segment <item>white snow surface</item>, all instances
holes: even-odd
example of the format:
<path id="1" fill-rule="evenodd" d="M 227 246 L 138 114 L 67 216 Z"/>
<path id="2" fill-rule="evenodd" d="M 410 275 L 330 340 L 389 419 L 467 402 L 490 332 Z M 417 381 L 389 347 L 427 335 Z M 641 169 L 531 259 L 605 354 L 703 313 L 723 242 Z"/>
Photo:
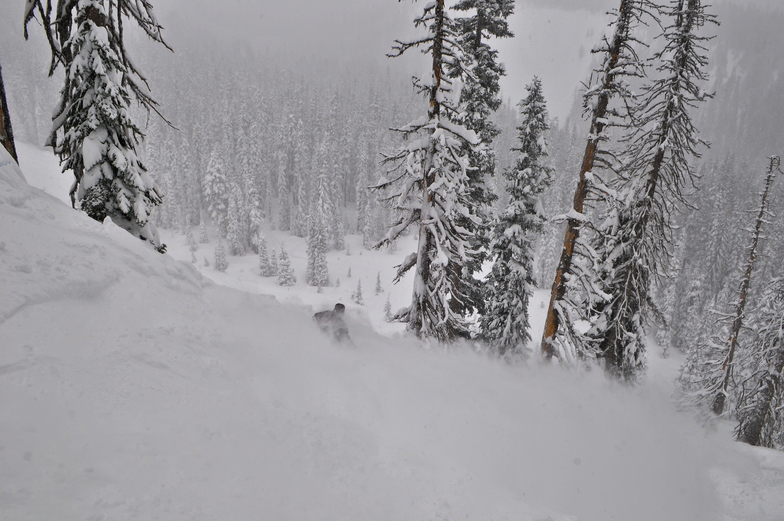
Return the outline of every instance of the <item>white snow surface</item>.
<path id="1" fill-rule="evenodd" d="M 176 260 L 191 253 L 171 239 L 173 254 L 161 255 L 109 222 L 103 225 L 26 183 L 4 150 L 0 149 L 0 480 L 0 520 L 158 519 L 163 520 L 602 520 L 779 520 L 784 518 L 784 454 L 731 442 L 731 425 L 708 431 L 674 410 L 670 397 L 678 359 L 651 356 L 648 382 L 631 389 L 611 383 L 598 372 L 572 372 L 531 362 L 530 367 L 504 365 L 465 348 L 429 349 L 392 331 L 380 336 L 372 327 L 386 297 L 372 295 L 382 255 L 393 265 L 395 256 L 361 251 L 351 239 L 356 276 L 373 278 L 362 281 L 368 309 L 349 305 L 349 325 L 355 347 L 333 345 L 313 324 L 309 304 L 327 304 L 356 287 L 356 278 L 346 279 L 335 252 L 329 258 L 332 273 L 341 277 L 341 287 L 323 295 L 299 282 L 300 303 L 258 294 L 265 287 L 244 282 L 252 273 L 251 257 L 233 258 L 225 275 Z M 39 151 L 21 146 L 23 167 L 57 169 L 56 161 L 26 159 Z M 544 294 L 538 292 L 532 306 L 532 324 L 542 322 Z M 243 292 L 210 282 L 204 274 L 241 288 Z M 55 179 L 51 173 L 31 172 L 29 179 Z M 296 252 L 299 243 L 287 236 L 286 248 Z M 398 261 L 408 250 L 400 244 Z"/>

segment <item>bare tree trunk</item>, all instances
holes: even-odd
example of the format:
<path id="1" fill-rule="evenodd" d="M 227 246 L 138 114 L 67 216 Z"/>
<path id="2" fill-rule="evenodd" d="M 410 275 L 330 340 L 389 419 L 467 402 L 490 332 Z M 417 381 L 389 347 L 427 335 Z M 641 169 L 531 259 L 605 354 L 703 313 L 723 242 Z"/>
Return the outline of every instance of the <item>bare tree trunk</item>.
<path id="1" fill-rule="evenodd" d="M 2 66 L 0 66 L 0 142 L 6 149 L 14 160 L 18 165 L 18 160 L 8 108 L 3 80 L 2 77 Z"/>
<path id="2" fill-rule="evenodd" d="M 621 52 L 628 39 L 628 28 L 631 21 L 631 10 L 630 5 L 633 0 L 621 0 L 616 29 L 608 51 L 610 55 L 604 71 L 603 87 L 592 112 L 590 133 L 587 142 L 579 175 L 579 180 L 573 200 L 573 210 L 578 214 L 582 214 L 588 191 L 587 173 L 592 171 L 602 133 L 607 123 L 606 119 L 611 89 L 616 79 L 616 70 Z M 567 222 L 562 252 L 553 283 L 541 345 L 542 353 L 546 359 L 550 359 L 556 354 L 553 340 L 561 324 L 560 312 L 556 312 L 556 303 L 563 300 L 566 290 L 566 275 L 571 272 L 575 244 L 579 237 L 582 221 L 571 217 Z"/>
<path id="3" fill-rule="evenodd" d="M 756 258 L 758 244 L 764 219 L 767 212 L 769 191 L 776 174 L 780 171 L 780 158 L 774 155 L 770 160 L 765 187 L 762 196 L 762 200 L 754 232 L 744 275 L 741 281 L 735 316 L 729 340 L 729 351 L 722 365 L 722 369 L 724 374 L 721 385 L 714 399 L 711 409 L 715 415 L 721 415 L 724 411 L 729 381 L 732 374 L 734 356 L 740 331 L 742 326 L 744 311 L 747 301 L 747 295 Z"/>

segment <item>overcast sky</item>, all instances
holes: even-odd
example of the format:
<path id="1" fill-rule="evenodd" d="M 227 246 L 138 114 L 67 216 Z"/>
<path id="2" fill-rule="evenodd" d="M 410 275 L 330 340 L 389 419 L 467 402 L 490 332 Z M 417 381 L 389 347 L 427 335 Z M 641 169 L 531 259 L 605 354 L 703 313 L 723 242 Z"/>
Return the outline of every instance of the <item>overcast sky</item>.
<path id="1" fill-rule="evenodd" d="M 209 0 L 156 0 L 157 11 L 162 23 L 176 33 L 180 25 L 190 32 L 198 27 L 207 28 L 227 39 L 241 38 L 262 51 L 284 52 L 290 55 L 327 55 L 346 60 L 355 59 L 383 61 L 395 38 L 408 38 L 416 34 L 412 21 L 425 2 L 385 0 L 260 0 L 231 0 L 220 2 Z M 604 12 L 618 5 L 616 0 L 518 0 L 515 13 L 509 23 L 517 36 L 511 40 L 495 42 L 500 51 L 500 59 L 507 66 L 508 76 L 502 80 L 503 96 L 514 103 L 525 95 L 524 87 L 535 74 L 542 78 L 551 113 L 563 119 L 571 108 L 575 92 L 586 78 L 590 58 L 588 54 L 609 20 Z M 784 0 L 734 0 L 739 3 L 752 3 L 782 9 Z M 408 58 L 412 74 L 421 72 L 424 64 L 416 64 L 416 59 Z"/>
<path id="2" fill-rule="evenodd" d="M 334 57 L 341 60 L 376 60 L 382 63 L 390 63 L 386 57 L 395 38 L 408 39 L 417 33 L 411 21 L 424 5 L 424 1 L 365 0 L 225 0 L 153 0 L 159 20 L 167 29 L 166 34 L 174 49 L 178 49 L 178 35 L 204 34 L 209 40 L 216 36 L 225 44 L 247 44 L 263 52 L 283 53 L 288 56 Z M 502 81 L 503 96 L 514 103 L 525 95 L 524 88 L 535 74 L 542 79 L 551 114 L 563 118 L 569 113 L 576 91 L 587 76 L 590 51 L 609 20 L 604 12 L 617 6 L 618 0 L 517 0 L 515 13 L 509 23 L 517 37 L 492 43 L 500 50 L 500 59 L 506 66 L 508 74 Z M 0 15 L 16 12 L 20 20 L 18 26 L 21 39 L 21 13 L 24 0 L 0 0 Z M 408 74 L 420 73 L 427 64 L 411 55 L 401 65 Z M 737 3 L 754 4 L 784 10 L 784 0 L 732 0 Z"/>

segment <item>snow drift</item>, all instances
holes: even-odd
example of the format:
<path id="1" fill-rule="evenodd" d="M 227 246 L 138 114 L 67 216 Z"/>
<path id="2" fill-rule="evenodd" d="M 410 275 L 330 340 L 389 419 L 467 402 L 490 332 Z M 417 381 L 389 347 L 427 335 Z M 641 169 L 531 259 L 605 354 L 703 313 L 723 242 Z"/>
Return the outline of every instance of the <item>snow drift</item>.
<path id="1" fill-rule="evenodd" d="M 389 520 L 471 519 L 560 520 L 733 520 L 739 502 L 728 503 L 738 472 L 753 482 L 761 473 L 759 461 L 721 436 L 710 435 L 671 408 L 668 393 L 653 385 L 633 390 L 613 385 L 598 374 L 574 374 L 554 368 L 509 367 L 464 350 L 427 350 L 407 339 L 379 337 L 364 321 L 349 324 L 357 348 L 338 347 L 320 335 L 307 310 L 212 284 L 189 265 L 159 254 L 111 223 L 102 225 L 27 184 L 4 150 L 0 150 L 0 485 L 0 519 L 322 520 L 326 519 Z M 766 489 L 773 498 L 781 482 L 767 481 L 761 492 L 743 492 L 756 518 L 743 511 L 738 519 L 776 519 L 784 510 L 769 512 L 776 499 L 759 500 Z M 780 456 L 767 451 L 765 460 L 777 480 L 784 472 Z"/>

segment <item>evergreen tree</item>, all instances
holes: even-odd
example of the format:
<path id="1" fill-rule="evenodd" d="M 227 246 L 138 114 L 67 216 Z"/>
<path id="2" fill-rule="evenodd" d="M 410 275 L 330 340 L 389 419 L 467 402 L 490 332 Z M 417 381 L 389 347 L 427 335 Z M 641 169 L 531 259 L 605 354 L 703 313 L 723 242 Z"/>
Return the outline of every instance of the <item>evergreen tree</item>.
<path id="1" fill-rule="evenodd" d="M 219 271 L 224 272 L 228 266 L 228 262 L 222 240 L 219 238 L 217 244 L 215 248 L 214 259 L 214 263 L 215 269 Z"/>
<path id="2" fill-rule="evenodd" d="M 199 228 L 200 230 L 199 238 L 199 242 L 204 244 L 209 242 L 209 237 L 206 228 L 206 226 L 204 218 L 202 218 L 200 224 Z"/>
<path id="3" fill-rule="evenodd" d="M 473 63 L 472 75 L 466 75 L 460 98 L 461 114 L 456 118 L 456 122 L 475 132 L 482 146 L 476 148 L 464 142 L 462 152 L 468 159 L 470 167 L 467 171 L 467 202 L 477 219 L 459 219 L 459 224 L 470 232 L 472 254 L 467 257 L 464 269 L 454 269 L 453 273 L 460 275 L 461 280 L 455 280 L 452 284 L 465 286 L 461 291 L 466 295 L 465 303 L 453 298 L 450 303 L 453 310 L 462 313 L 469 313 L 475 308 L 484 311 L 480 282 L 472 275 L 480 270 L 490 248 L 490 208 L 497 197 L 486 181 L 495 174 L 496 162 L 493 141 L 500 132 L 490 117 L 501 105 L 499 80 L 505 73 L 505 68 L 497 59 L 498 52 L 488 44 L 490 38 L 510 38 L 514 36 L 506 20 L 514 11 L 514 0 L 461 0 L 452 7 L 457 12 L 471 12 L 470 16 L 456 18 L 454 31 L 467 56 Z M 456 66 L 450 72 L 451 76 L 457 78 L 462 75 L 461 66 Z"/>
<path id="4" fill-rule="evenodd" d="M 547 358 L 557 357 L 565 363 L 575 363 L 579 357 L 591 356 L 578 339 L 579 334 L 574 328 L 574 322 L 584 317 L 584 309 L 591 307 L 598 294 L 593 266 L 596 260 L 585 239 L 579 237 L 587 220 L 585 204 L 590 192 L 595 194 L 601 191 L 603 183 L 598 172 L 600 168 L 609 166 L 610 157 L 606 145 L 609 137 L 606 131 L 610 128 L 627 126 L 629 119 L 627 109 L 633 97 L 628 85 L 628 79 L 642 76 L 642 66 L 634 49 L 633 31 L 646 13 L 647 0 L 621 0 L 611 29 L 594 52 L 602 55 L 602 63 L 593 73 L 583 100 L 586 113 L 591 122 L 579 174 L 579 179 L 570 212 L 564 216 L 567 222 L 562 251 L 552 287 L 541 347 L 543 355 Z M 588 292 L 586 304 L 583 293 Z"/>
<path id="5" fill-rule="evenodd" d="M 263 277 L 270 277 L 278 274 L 274 270 L 267 250 L 267 242 L 265 237 L 260 230 L 258 238 L 258 251 L 260 275 Z"/>
<path id="6" fill-rule="evenodd" d="M 231 191 L 227 215 L 228 224 L 227 227 L 227 239 L 229 246 L 229 254 L 239 256 L 246 254 L 245 241 L 245 237 L 243 237 L 243 226 L 242 219 L 243 213 L 242 202 L 243 196 L 240 187 L 236 184 L 234 184 Z"/>
<path id="7" fill-rule="evenodd" d="M 278 157 L 277 181 L 278 187 L 278 228 L 282 231 L 289 231 L 291 224 L 291 197 L 287 173 L 286 172 L 286 157 L 283 152 L 279 152 Z"/>
<path id="8" fill-rule="evenodd" d="M 351 297 L 352 301 L 359 305 L 364 305 L 363 297 L 362 293 L 361 284 L 361 278 L 360 280 L 359 278 L 358 283 L 356 290 L 352 293 Z"/>
<path id="9" fill-rule="evenodd" d="M 378 271 L 375 289 L 375 294 L 378 295 L 383 291 L 381 284 L 380 273 Z"/>
<path id="10" fill-rule="evenodd" d="M 484 287 L 485 313 L 480 320 L 480 330 L 483 337 L 502 355 L 523 353 L 530 339 L 528 316 L 528 305 L 535 282 L 533 278 L 533 240 L 543 229 L 543 220 L 540 196 L 550 182 L 552 168 L 544 164 L 547 152 L 544 136 L 548 129 L 546 108 L 539 78 L 534 78 L 532 83 L 527 86 L 528 96 L 519 104 L 522 117 L 521 125 L 517 127 L 519 147 L 514 149 L 520 154 L 515 165 L 504 173 L 507 180 L 508 206 L 500 215 L 494 228 L 492 246 L 493 266 Z"/>
<path id="11" fill-rule="evenodd" d="M 467 178 L 469 166 L 464 151 L 466 146 L 476 146 L 479 141 L 475 133 L 457 123 L 461 77 L 471 72 L 451 70 L 452 79 L 446 75 L 446 64 L 462 66 L 468 62 L 456 36 L 453 22 L 447 14 L 443 0 L 438 0 L 426 5 L 414 22 L 416 27 L 424 26 L 428 33 L 411 42 L 398 41 L 391 56 L 399 56 L 408 50 L 422 46 L 432 60 L 432 74 L 428 80 L 415 79 L 415 86 L 429 99 L 428 115 L 397 129 L 409 143 L 396 154 L 385 158 L 385 163 L 393 166 L 377 187 L 391 189 L 387 197 L 403 215 L 390 229 L 381 244 L 392 242 L 413 223 L 419 226 L 419 242 L 417 251 L 408 256 L 398 268 L 396 282 L 410 269 L 415 267 L 413 298 L 411 305 L 396 317 L 408 323 L 407 328 L 418 336 L 446 341 L 469 335 L 463 316 L 450 308 L 450 299 L 466 302 L 466 296 L 455 282 L 461 279 L 463 267 L 472 251 L 469 245 L 469 232 L 457 222 L 464 218 L 477 222 L 467 201 Z"/>
<path id="12" fill-rule="evenodd" d="M 391 322 L 393 318 L 391 310 L 391 304 L 389 295 L 388 293 L 388 297 L 385 303 L 383 310 L 386 322 Z"/>
<path id="13" fill-rule="evenodd" d="M 278 276 L 280 272 L 278 262 L 278 256 L 275 249 L 273 247 L 270 254 L 270 270 L 271 276 Z"/>
<path id="14" fill-rule="evenodd" d="M 107 5 L 101 0 L 61 0 L 44 4 L 39 0 L 28 0 L 25 7 L 24 20 L 26 38 L 28 24 L 38 14 L 52 51 L 50 76 L 60 64 L 65 70 L 65 81 L 53 118 L 52 130 L 46 144 L 53 147 L 65 170 L 71 170 L 75 177 L 70 193 L 73 206 L 78 205 L 92 218 L 102 222 L 107 215 L 119 226 L 165 253 L 165 248 L 150 220 L 151 210 L 162 202 L 161 192 L 137 154 L 143 135 L 130 116 L 130 102 L 135 100 L 146 109 L 157 111 L 155 102 L 141 88 L 144 79 L 127 55 L 123 35 L 123 17 L 135 20 L 148 36 L 165 46 L 159 25 L 148 1 L 118 0 Z M 55 6 L 55 17 L 50 16 Z"/>
<path id="15" fill-rule="evenodd" d="M 623 141 L 629 145 L 622 156 L 620 176 L 612 185 L 613 190 L 606 219 L 600 228 L 596 246 L 604 301 L 597 303 L 592 316 L 593 327 L 589 332 L 590 344 L 609 372 L 625 380 L 634 380 L 645 367 L 646 326 L 658 313 L 651 296 L 651 286 L 660 272 L 668 267 L 669 254 L 668 247 L 672 242 L 672 216 L 676 204 L 684 202 L 683 189 L 696 178 L 688 160 L 699 155 L 696 149 L 702 144 L 688 110 L 708 97 L 699 84 L 707 79 L 704 69 L 707 64 L 703 42 L 708 38 L 696 36 L 696 31 L 713 17 L 706 14 L 700 0 L 675 0 L 663 11 L 672 21 L 664 30 L 665 47 L 656 56 L 660 78 L 645 86 L 642 92 L 642 103 L 635 109 L 635 127 Z"/>
<path id="16" fill-rule="evenodd" d="M 282 286 L 293 286 L 297 282 L 287 253 L 285 249 L 281 248 L 278 267 L 278 283 Z"/>
<path id="17" fill-rule="evenodd" d="M 215 148 L 210 155 L 204 183 L 204 192 L 205 200 L 208 206 L 207 208 L 213 223 L 216 227 L 218 237 L 226 237 L 228 229 L 229 192 L 230 192 L 226 166 L 221 154 L 220 150 Z"/>
<path id="18" fill-rule="evenodd" d="M 327 228 L 329 215 L 328 173 L 323 171 L 318 175 L 315 207 L 311 213 L 310 226 L 307 243 L 308 264 L 307 268 L 307 283 L 312 286 L 327 286 L 329 282 L 329 276 L 326 258 L 329 236 Z"/>

